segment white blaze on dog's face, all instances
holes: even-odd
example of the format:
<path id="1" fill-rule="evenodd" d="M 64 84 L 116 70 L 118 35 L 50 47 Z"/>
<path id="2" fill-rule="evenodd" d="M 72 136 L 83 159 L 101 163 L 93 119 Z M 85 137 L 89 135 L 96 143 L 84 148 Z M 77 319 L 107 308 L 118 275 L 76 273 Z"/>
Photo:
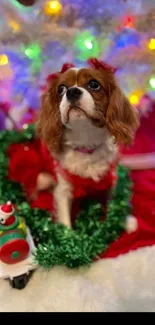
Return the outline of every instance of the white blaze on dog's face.
<path id="1" fill-rule="evenodd" d="M 107 69 L 86 68 L 80 69 L 71 68 L 62 73 L 57 73 L 55 77 L 49 83 L 48 88 L 42 96 L 42 104 L 38 120 L 38 133 L 43 141 L 53 151 L 61 152 L 62 148 L 63 134 L 66 127 L 72 129 L 76 122 L 82 120 L 88 120 L 94 126 L 98 128 L 107 128 L 111 135 L 115 137 L 116 142 L 121 143 L 128 144 L 132 142 L 133 135 L 139 124 L 139 120 L 135 109 L 131 105 L 118 86 L 113 73 Z"/>
<path id="2" fill-rule="evenodd" d="M 59 88 L 59 93 L 62 98 L 60 105 L 60 110 L 62 122 L 65 126 L 71 126 L 72 122 L 73 121 L 79 119 L 85 119 L 89 117 L 87 116 L 93 116 L 95 109 L 95 104 L 92 96 L 87 89 L 81 87 L 77 85 L 77 83 L 71 87 L 68 88 L 64 85 L 60 85 Z M 79 69 L 74 69 L 77 75 L 78 73 Z M 99 85 L 96 86 L 99 87 Z"/>
<path id="3" fill-rule="evenodd" d="M 104 126 L 104 115 L 103 98 L 104 96 L 105 107 L 106 109 L 107 100 L 106 91 L 101 83 L 101 81 L 97 80 L 96 75 L 94 75 L 97 71 L 93 69 L 78 69 L 72 68 L 63 75 L 58 86 L 58 93 L 60 97 L 60 108 L 61 120 L 64 126 L 71 128 L 74 123 L 72 122 L 84 119 L 88 119 L 92 121 L 97 126 Z M 97 78 L 99 79 L 99 74 Z"/>

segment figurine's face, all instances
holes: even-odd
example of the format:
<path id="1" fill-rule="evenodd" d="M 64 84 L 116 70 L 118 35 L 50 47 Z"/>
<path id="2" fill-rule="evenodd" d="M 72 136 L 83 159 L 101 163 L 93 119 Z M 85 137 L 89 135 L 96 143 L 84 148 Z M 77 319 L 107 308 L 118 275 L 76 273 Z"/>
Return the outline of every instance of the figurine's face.
<path id="1" fill-rule="evenodd" d="M 1 224 L 5 224 L 7 219 L 8 219 L 8 216 L 4 215 L 5 214 L 0 213 L 0 222 Z"/>

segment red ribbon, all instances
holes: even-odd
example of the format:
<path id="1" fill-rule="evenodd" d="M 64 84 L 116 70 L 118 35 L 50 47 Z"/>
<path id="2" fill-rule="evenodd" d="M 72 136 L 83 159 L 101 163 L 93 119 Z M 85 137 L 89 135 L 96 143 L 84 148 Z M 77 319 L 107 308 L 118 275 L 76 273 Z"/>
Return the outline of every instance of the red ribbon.
<path id="1" fill-rule="evenodd" d="M 87 61 L 88 63 L 88 64 L 92 66 L 92 67 L 96 69 L 100 69 L 100 68 L 104 70 L 107 70 L 113 73 L 115 73 L 117 70 L 117 68 L 113 67 L 102 61 L 100 61 L 95 58 L 91 58 Z"/>
<path id="2" fill-rule="evenodd" d="M 72 63 L 67 63 L 63 64 L 63 65 L 60 72 L 58 72 L 51 74 L 47 76 L 46 81 L 49 82 L 52 80 L 57 78 L 59 73 L 63 73 L 67 71 L 69 69 L 75 67 Z"/>
<path id="3" fill-rule="evenodd" d="M 63 65 L 61 71 L 61 73 L 63 73 L 67 71 L 68 69 L 76 67 L 71 63 L 66 63 L 64 64 Z"/>
<path id="4" fill-rule="evenodd" d="M 100 61 L 95 58 L 91 58 L 86 62 L 89 62 L 87 63 L 93 67 L 93 68 L 97 69 L 101 68 L 101 69 L 110 71 L 111 73 L 115 73 L 117 70 L 117 68 L 113 67 L 102 61 Z M 63 64 L 63 65 L 61 69 L 61 71 L 48 75 L 46 79 L 47 83 L 57 78 L 59 73 L 63 73 L 67 71 L 69 69 L 75 67 L 72 63 L 67 63 Z"/>

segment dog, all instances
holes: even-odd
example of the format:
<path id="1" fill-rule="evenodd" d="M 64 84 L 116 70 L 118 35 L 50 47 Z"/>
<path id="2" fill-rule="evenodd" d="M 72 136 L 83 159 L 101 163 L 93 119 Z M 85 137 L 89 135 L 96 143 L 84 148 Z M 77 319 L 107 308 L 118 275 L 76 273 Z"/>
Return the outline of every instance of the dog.
<path id="1" fill-rule="evenodd" d="M 53 189 L 53 193 L 57 214 L 58 220 L 68 227 L 71 227 L 71 211 L 72 203 L 76 190 L 79 185 L 92 193 L 94 187 L 94 190 L 109 191 L 114 185 L 114 177 L 119 155 L 119 144 L 129 145 L 132 141 L 139 122 L 137 113 L 119 87 L 116 81 L 115 74 L 115 69 L 105 63 L 93 58 L 88 61 L 86 67 L 78 69 L 72 65 L 68 64 L 64 64 L 61 71 L 50 76 L 48 82 L 48 86 L 41 98 L 41 106 L 37 123 L 37 131 L 40 138 L 50 151 L 54 161 L 54 166 L 57 182 Z"/>

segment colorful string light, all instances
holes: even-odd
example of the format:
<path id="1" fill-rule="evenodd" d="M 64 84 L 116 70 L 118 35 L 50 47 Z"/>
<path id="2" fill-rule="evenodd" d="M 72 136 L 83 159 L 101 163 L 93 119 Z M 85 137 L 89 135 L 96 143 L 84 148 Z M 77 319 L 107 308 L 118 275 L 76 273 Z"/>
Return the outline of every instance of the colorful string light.
<path id="1" fill-rule="evenodd" d="M 62 7 L 61 3 L 57 0 L 51 0 L 53 1 L 46 2 L 44 6 L 44 12 L 45 14 L 50 16 L 51 15 L 59 15 L 60 11 L 61 13 Z"/>
<path id="2" fill-rule="evenodd" d="M 30 59 L 35 59 L 39 57 L 41 52 L 41 51 L 40 47 L 38 43 L 34 43 L 32 44 L 27 48 L 24 49 L 25 55 Z"/>
<path id="3" fill-rule="evenodd" d="M 95 36 L 94 36 L 88 31 L 84 31 L 77 35 L 76 39 L 75 40 L 75 47 L 78 53 L 77 54 L 77 58 L 83 61 L 88 59 L 90 56 L 94 57 L 98 57 L 99 53 L 99 47 L 97 42 Z"/>
<path id="4" fill-rule="evenodd" d="M 150 85 L 154 90 L 155 88 L 155 77 L 152 77 L 149 81 Z"/>
<path id="5" fill-rule="evenodd" d="M 130 99 L 130 103 L 134 105 L 137 105 L 139 103 L 139 99 L 138 96 L 133 94 L 134 95 L 131 95 L 129 99 Z"/>
<path id="6" fill-rule="evenodd" d="M 20 31 L 20 26 L 16 21 L 12 20 L 9 21 L 9 26 L 14 30 L 12 31 L 16 32 Z"/>
<path id="7" fill-rule="evenodd" d="M 128 18 L 127 16 L 124 22 L 124 26 L 125 28 L 129 28 L 133 29 L 134 27 L 133 23 L 133 19 L 132 18 L 128 16 Z"/>
<path id="8" fill-rule="evenodd" d="M 152 38 L 149 43 L 149 49 L 151 50 L 155 50 L 155 38 Z"/>

